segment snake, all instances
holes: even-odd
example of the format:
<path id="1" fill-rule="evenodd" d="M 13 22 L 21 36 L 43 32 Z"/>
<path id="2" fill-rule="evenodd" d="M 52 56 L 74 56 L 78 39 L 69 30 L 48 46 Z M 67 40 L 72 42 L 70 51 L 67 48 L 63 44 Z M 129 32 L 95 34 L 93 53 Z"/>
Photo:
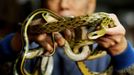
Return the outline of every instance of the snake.
<path id="1" fill-rule="evenodd" d="M 42 47 L 36 48 L 33 50 L 29 49 L 29 41 L 28 34 L 34 34 L 51 33 L 53 43 L 55 42 L 53 32 L 59 32 L 59 33 L 65 30 L 66 29 L 79 29 L 82 27 L 86 27 L 88 31 L 87 32 L 86 37 L 87 35 L 87 39 L 81 39 L 77 40 L 77 38 L 74 38 L 69 41 L 65 39 L 65 44 L 63 47 L 66 55 L 72 60 L 76 62 L 78 62 L 78 66 L 83 74 L 83 75 L 87 75 L 88 72 L 88 75 L 96 75 L 91 73 L 90 71 L 86 71 L 88 69 L 84 66 L 80 66 L 85 64 L 82 62 L 85 60 L 93 60 L 104 56 L 107 54 L 106 51 L 102 50 L 93 50 L 87 46 L 92 46 L 95 42 L 96 44 L 95 40 L 105 35 L 106 33 L 106 29 L 109 28 L 115 27 L 114 21 L 109 17 L 108 13 L 102 12 L 92 13 L 94 14 L 89 15 L 85 15 L 73 17 L 62 17 L 47 9 L 38 9 L 34 11 L 25 19 L 25 20 L 22 25 L 22 29 L 21 34 L 23 37 L 23 41 L 24 46 L 21 53 L 19 54 L 21 54 L 17 59 L 14 66 L 14 74 L 17 75 L 38 75 L 51 75 L 53 68 L 53 59 L 52 57 L 55 52 L 55 47 L 53 47 L 53 52 L 47 56 L 43 55 L 44 51 L 44 50 Z M 40 64 L 45 66 L 43 67 L 45 68 L 41 67 L 41 73 L 38 73 L 38 69 L 37 71 L 36 69 L 34 73 L 30 73 L 26 70 L 24 66 L 26 61 L 34 58 L 38 58 L 38 56 L 40 60 L 40 56 L 41 58 L 40 63 Z M 46 23 L 35 25 L 30 25 L 32 21 L 37 17 L 40 16 L 46 21 Z M 50 66 L 51 64 L 51 71 L 48 71 L 48 66 Z M 81 50 L 79 49 L 83 47 L 88 47 Z M 42 60 L 43 61 L 43 60 L 47 63 L 41 63 Z M 16 67 L 20 67 L 18 71 Z M 85 70 L 84 72 L 83 70 L 84 68 Z M 19 64 L 19 65 L 16 64 L 20 63 Z M 80 35 L 82 35 L 81 33 Z"/>

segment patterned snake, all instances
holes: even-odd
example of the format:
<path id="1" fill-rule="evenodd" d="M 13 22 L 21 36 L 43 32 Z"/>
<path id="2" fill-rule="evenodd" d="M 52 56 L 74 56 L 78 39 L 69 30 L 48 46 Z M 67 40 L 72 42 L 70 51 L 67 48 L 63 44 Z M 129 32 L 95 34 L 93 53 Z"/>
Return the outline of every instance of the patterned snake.
<path id="1" fill-rule="evenodd" d="M 91 60 L 99 58 L 105 56 L 107 53 L 105 51 L 97 50 L 93 50 L 88 46 L 93 46 L 94 42 L 95 44 L 95 39 L 105 35 L 107 27 L 108 28 L 115 27 L 114 21 L 110 18 L 108 14 L 103 12 L 95 13 L 91 15 L 86 15 L 75 17 L 61 17 L 57 15 L 49 10 L 45 9 L 37 9 L 28 16 L 22 25 L 22 31 L 21 31 L 23 36 L 24 46 L 23 51 L 22 51 L 20 56 L 18 57 L 14 66 L 14 74 L 17 75 L 51 75 L 53 67 L 53 60 L 52 56 L 55 52 L 55 47 L 52 48 L 54 48 L 53 52 L 49 55 L 47 56 L 43 55 L 44 51 L 44 49 L 40 47 L 33 50 L 30 50 L 29 48 L 29 44 L 28 33 L 35 34 L 48 33 L 52 33 L 52 37 L 53 43 L 55 42 L 53 32 L 61 32 L 65 30 L 66 29 L 76 29 L 77 31 L 83 27 L 86 27 L 87 31 L 87 33 L 86 35 L 88 39 L 80 39 L 74 38 L 70 40 L 72 41 L 65 40 L 65 44 L 63 47 L 65 51 L 65 53 L 69 58 L 78 63 L 78 66 L 83 74 L 84 75 L 97 75 L 95 74 L 94 74 L 87 69 L 83 61 L 86 60 Z M 26 60 L 30 60 L 34 58 L 36 58 L 41 59 L 39 63 L 43 62 L 45 63 L 40 64 L 41 66 L 41 71 L 35 70 L 34 73 L 29 73 L 25 68 Z M 46 23 L 38 25 L 30 25 L 33 20 L 33 19 L 38 16 L 41 16 L 46 22 Z M 51 68 L 48 72 L 48 67 L 52 67 Z M 83 34 L 79 34 L 82 35 L 83 37 Z M 81 47 L 82 49 L 82 50 L 80 49 Z M 18 67 L 20 68 L 17 68 Z M 40 72 L 42 73 L 39 73 Z"/>

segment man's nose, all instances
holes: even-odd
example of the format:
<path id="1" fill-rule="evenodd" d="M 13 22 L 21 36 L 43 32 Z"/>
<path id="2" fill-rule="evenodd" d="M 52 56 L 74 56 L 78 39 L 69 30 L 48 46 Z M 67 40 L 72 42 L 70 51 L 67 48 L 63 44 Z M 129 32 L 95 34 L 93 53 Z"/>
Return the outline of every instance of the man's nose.
<path id="1" fill-rule="evenodd" d="M 61 8 L 64 9 L 68 9 L 69 7 L 69 0 L 61 0 L 60 5 Z"/>

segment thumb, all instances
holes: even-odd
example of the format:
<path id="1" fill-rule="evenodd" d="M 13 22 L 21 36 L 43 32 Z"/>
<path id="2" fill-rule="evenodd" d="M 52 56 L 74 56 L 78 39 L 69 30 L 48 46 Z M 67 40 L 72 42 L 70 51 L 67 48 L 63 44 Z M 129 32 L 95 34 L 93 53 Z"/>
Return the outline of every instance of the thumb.
<path id="1" fill-rule="evenodd" d="M 119 21 L 116 15 L 114 14 L 109 14 L 109 17 L 112 18 L 113 21 L 115 25 L 115 27 L 110 28 L 106 29 L 106 34 L 111 35 L 121 35 L 119 34 L 125 35 L 125 31 L 126 32 L 124 27 L 123 26 Z"/>

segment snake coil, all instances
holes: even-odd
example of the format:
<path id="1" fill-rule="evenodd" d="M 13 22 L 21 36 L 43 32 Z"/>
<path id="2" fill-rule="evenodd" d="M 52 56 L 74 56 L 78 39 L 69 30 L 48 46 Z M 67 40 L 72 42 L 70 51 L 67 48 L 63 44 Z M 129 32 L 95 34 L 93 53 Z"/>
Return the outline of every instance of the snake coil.
<path id="1" fill-rule="evenodd" d="M 47 33 L 58 32 L 64 31 L 66 29 L 74 29 L 83 27 L 87 27 L 88 29 L 86 35 L 88 39 L 80 39 L 76 41 L 78 42 L 74 41 L 77 39 L 72 39 L 72 41 L 68 42 L 68 40 L 65 40 L 65 46 L 63 47 L 65 51 L 65 54 L 71 59 L 76 62 L 83 75 L 95 75 L 97 74 L 88 70 L 90 69 L 87 69 L 85 63 L 84 65 L 84 60 L 92 60 L 105 56 L 107 53 L 105 51 L 101 50 L 91 50 L 93 49 L 89 48 L 89 44 L 91 46 L 95 43 L 95 39 L 96 39 L 105 35 L 107 27 L 108 28 L 115 27 L 114 22 L 109 16 L 108 14 L 103 12 L 95 13 L 91 15 L 87 15 L 75 17 L 66 17 L 68 18 L 61 17 L 57 15 L 49 10 L 45 9 L 38 9 L 34 11 L 26 18 L 26 19 L 22 25 L 22 34 L 24 43 L 24 47 L 22 51 L 21 56 L 18 57 L 14 66 L 14 74 L 17 75 L 51 75 L 53 68 L 53 56 L 52 56 L 55 52 L 55 46 L 52 54 L 48 56 L 42 56 L 43 52 L 44 54 L 44 50 L 43 48 L 39 48 L 32 50 L 29 49 L 29 42 L 28 33 L 35 34 Z M 37 68 L 31 73 L 25 68 L 27 63 L 26 62 L 30 60 L 33 60 L 35 57 L 38 61 Z M 46 23 L 38 25 L 33 25 L 35 26 L 30 25 L 30 24 L 36 16 L 41 15 L 42 17 L 46 22 Z M 50 68 L 51 66 L 51 69 L 48 70 L 48 66 Z M 52 35 L 52 38 L 54 38 L 54 35 Z M 53 44 L 55 41 L 56 40 L 53 40 Z M 36 70 L 39 68 L 40 68 L 40 70 Z M 80 48 L 82 48 L 81 52 L 80 49 Z M 79 34 L 82 35 L 83 37 L 83 34 Z M 52 21 L 53 20 L 55 21 Z M 20 68 L 17 68 L 18 67 Z"/>

